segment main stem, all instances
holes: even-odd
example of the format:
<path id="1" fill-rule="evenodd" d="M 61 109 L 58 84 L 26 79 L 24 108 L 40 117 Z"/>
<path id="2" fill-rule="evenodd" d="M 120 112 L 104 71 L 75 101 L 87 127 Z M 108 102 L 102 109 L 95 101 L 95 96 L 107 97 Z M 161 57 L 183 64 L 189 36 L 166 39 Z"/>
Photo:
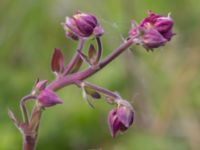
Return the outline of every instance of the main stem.
<path id="1" fill-rule="evenodd" d="M 35 148 L 37 136 L 25 135 L 24 135 L 23 139 L 24 137 L 23 150 L 35 150 Z"/>

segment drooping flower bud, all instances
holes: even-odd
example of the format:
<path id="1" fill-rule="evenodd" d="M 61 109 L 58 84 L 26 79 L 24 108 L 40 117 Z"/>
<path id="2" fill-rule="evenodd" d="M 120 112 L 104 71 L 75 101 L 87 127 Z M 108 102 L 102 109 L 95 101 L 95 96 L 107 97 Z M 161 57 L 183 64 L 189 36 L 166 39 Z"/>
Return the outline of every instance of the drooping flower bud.
<path id="1" fill-rule="evenodd" d="M 147 50 L 155 48 L 157 48 L 164 45 L 166 43 L 171 40 L 171 38 L 175 35 L 172 31 L 173 25 L 173 21 L 169 15 L 167 16 L 162 16 L 158 14 L 156 14 L 150 11 L 148 11 L 148 17 L 144 18 L 141 23 L 137 26 L 132 27 L 132 28 L 129 33 L 129 37 L 134 39 L 138 44 L 142 44 Z M 139 33 L 139 36 L 136 37 L 136 33 L 138 35 Z"/>
<path id="2" fill-rule="evenodd" d="M 63 103 L 63 102 L 53 91 L 48 89 L 43 89 L 45 90 L 42 90 L 40 94 L 39 94 L 37 98 L 39 103 L 44 107 L 49 107 L 54 106 L 54 105 Z"/>
<path id="3" fill-rule="evenodd" d="M 91 15 L 92 14 L 82 13 L 78 12 L 78 13 L 74 15 L 71 17 L 66 17 L 66 20 L 64 24 L 64 28 L 67 33 L 66 34 L 73 38 L 76 37 L 81 37 L 86 38 L 91 36 L 92 35 L 96 36 L 101 36 L 103 34 L 103 30 L 99 24 L 95 16 Z"/>
<path id="4" fill-rule="evenodd" d="M 124 106 L 123 104 L 121 105 L 117 108 L 114 109 L 109 112 L 108 119 L 108 123 L 111 133 L 112 137 L 115 137 L 116 133 L 119 131 L 123 132 L 127 130 L 132 124 L 134 119 L 134 115 L 133 108 L 128 105 L 125 104 Z"/>

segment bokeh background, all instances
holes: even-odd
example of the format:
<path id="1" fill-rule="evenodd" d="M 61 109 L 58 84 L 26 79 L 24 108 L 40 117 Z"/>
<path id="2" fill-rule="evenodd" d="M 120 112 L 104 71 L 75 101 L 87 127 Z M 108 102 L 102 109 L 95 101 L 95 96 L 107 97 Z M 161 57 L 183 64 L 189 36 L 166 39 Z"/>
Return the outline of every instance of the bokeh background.
<path id="1" fill-rule="evenodd" d="M 7 115 L 7 108 L 12 109 L 20 119 L 20 114 L 19 101 L 22 96 L 30 92 L 36 78 L 47 79 L 51 81 L 54 77 L 50 70 L 50 60 L 54 47 L 61 48 L 64 52 L 67 61 L 69 61 L 75 51 L 76 43 L 66 38 L 60 22 L 64 22 L 66 15 L 71 15 L 78 10 L 92 13 L 96 15 L 106 31 L 103 37 L 104 49 L 104 57 L 108 54 L 122 42 L 123 37 L 126 37 L 130 26 L 130 20 L 134 18 L 138 22 L 146 15 L 146 11 L 150 9 L 165 16 L 169 11 L 175 22 L 175 27 L 174 31 L 178 34 L 164 47 L 157 49 L 153 52 L 147 52 L 142 48 L 134 46 L 131 51 L 127 51 L 103 70 L 91 77 L 88 81 L 120 93 L 123 97 L 131 102 L 135 109 L 136 114 L 134 125 L 124 134 L 120 134 L 114 139 L 111 138 L 107 124 L 107 114 L 113 108 L 102 100 L 94 101 L 95 110 L 89 107 L 82 98 L 80 89 L 73 86 L 66 87 L 58 92 L 60 96 L 66 103 L 46 110 L 43 115 L 39 135 L 38 150 L 85 150 L 89 149 L 108 150 L 200 150 L 200 46 L 199 42 L 200 24 L 200 1 L 195 0 L 93 0 L 0 0 L 0 150 L 16 150 L 21 149 L 22 138 L 20 133 L 11 122 Z"/>

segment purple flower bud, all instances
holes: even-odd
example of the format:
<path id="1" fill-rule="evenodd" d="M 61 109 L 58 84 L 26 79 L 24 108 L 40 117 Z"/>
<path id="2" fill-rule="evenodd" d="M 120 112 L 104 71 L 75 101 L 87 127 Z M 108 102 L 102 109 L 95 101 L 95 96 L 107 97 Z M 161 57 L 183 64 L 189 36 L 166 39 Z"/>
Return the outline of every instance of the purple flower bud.
<path id="1" fill-rule="evenodd" d="M 40 94 L 39 94 L 37 98 L 40 104 L 44 107 L 49 107 L 54 106 L 54 105 L 63 103 L 63 102 L 53 91 L 48 89 L 43 89 L 45 90 L 42 90 Z"/>
<path id="2" fill-rule="evenodd" d="M 123 106 L 121 106 L 110 111 L 108 117 L 108 122 L 112 137 L 116 137 L 115 136 L 118 131 L 122 131 L 123 132 L 125 131 L 132 125 L 134 117 L 134 113 L 132 107 L 128 107 L 121 105 Z"/>
<path id="3" fill-rule="evenodd" d="M 79 12 L 70 18 L 71 17 L 66 17 L 66 20 L 64 24 L 64 29 L 65 29 L 67 33 L 66 34 L 70 35 L 72 37 L 90 37 L 92 34 L 96 36 L 101 36 L 103 34 L 103 30 L 100 26 L 95 16 L 88 14 Z"/>
<path id="4" fill-rule="evenodd" d="M 138 26 L 134 27 L 130 30 L 129 35 L 130 38 L 134 38 L 134 40 L 140 44 L 144 44 L 143 45 L 147 50 L 150 49 L 157 48 L 164 45 L 166 43 L 171 40 L 171 38 L 175 35 L 172 31 L 173 25 L 173 21 L 170 17 L 169 14 L 167 17 L 156 14 L 150 11 L 148 11 L 148 17 L 147 17 L 144 19 L 142 21 Z M 135 37 L 136 33 L 140 33 L 140 35 L 139 37 Z"/>

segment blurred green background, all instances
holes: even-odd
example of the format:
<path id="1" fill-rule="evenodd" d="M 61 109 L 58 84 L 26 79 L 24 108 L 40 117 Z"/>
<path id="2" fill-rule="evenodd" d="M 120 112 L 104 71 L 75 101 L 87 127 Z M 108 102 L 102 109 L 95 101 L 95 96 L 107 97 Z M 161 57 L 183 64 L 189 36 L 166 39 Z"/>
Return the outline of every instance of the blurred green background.
<path id="1" fill-rule="evenodd" d="M 126 37 L 130 27 L 130 20 L 134 18 L 138 22 L 146 15 L 146 11 L 150 9 L 155 12 L 165 15 L 170 11 L 175 23 L 175 32 L 178 34 L 165 46 L 148 53 L 142 48 L 135 46 L 133 52 L 127 51 L 103 70 L 91 77 L 88 81 L 107 88 L 114 91 L 118 91 L 123 97 L 132 103 L 136 111 L 135 122 L 133 126 L 124 134 L 120 134 L 114 139 L 111 138 L 107 124 L 107 113 L 113 108 L 102 100 L 93 102 L 96 109 L 92 110 L 85 102 L 81 96 L 81 91 L 74 86 L 70 86 L 63 89 L 58 92 L 65 103 L 52 108 L 47 109 L 43 115 L 39 135 L 39 139 L 37 150 L 84 150 L 88 149 L 111 150 L 200 150 L 200 46 L 199 42 L 200 24 L 200 1 L 196 0 L 80 0 L 0 0 L 0 7 L 0 122 L 0 150 L 16 150 L 21 149 L 22 138 L 20 133 L 11 122 L 7 115 L 7 109 L 10 108 L 20 117 L 19 101 L 21 97 L 30 92 L 36 78 L 52 80 L 54 77 L 50 70 L 50 60 L 52 52 L 55 47 L 60 48 L 64 51 L 67 61 L 69 61 L 75 51 L 76 43 L 66 38 L 64 32 L 60 23 L 65 21 L 65 16 L 73 14 L 78 10 L 95 14 L 98 18 L 105 30 L 103 38 L 104 48 L 104 56 L 109 53 L 122 42 L 122 37 Z"/>

